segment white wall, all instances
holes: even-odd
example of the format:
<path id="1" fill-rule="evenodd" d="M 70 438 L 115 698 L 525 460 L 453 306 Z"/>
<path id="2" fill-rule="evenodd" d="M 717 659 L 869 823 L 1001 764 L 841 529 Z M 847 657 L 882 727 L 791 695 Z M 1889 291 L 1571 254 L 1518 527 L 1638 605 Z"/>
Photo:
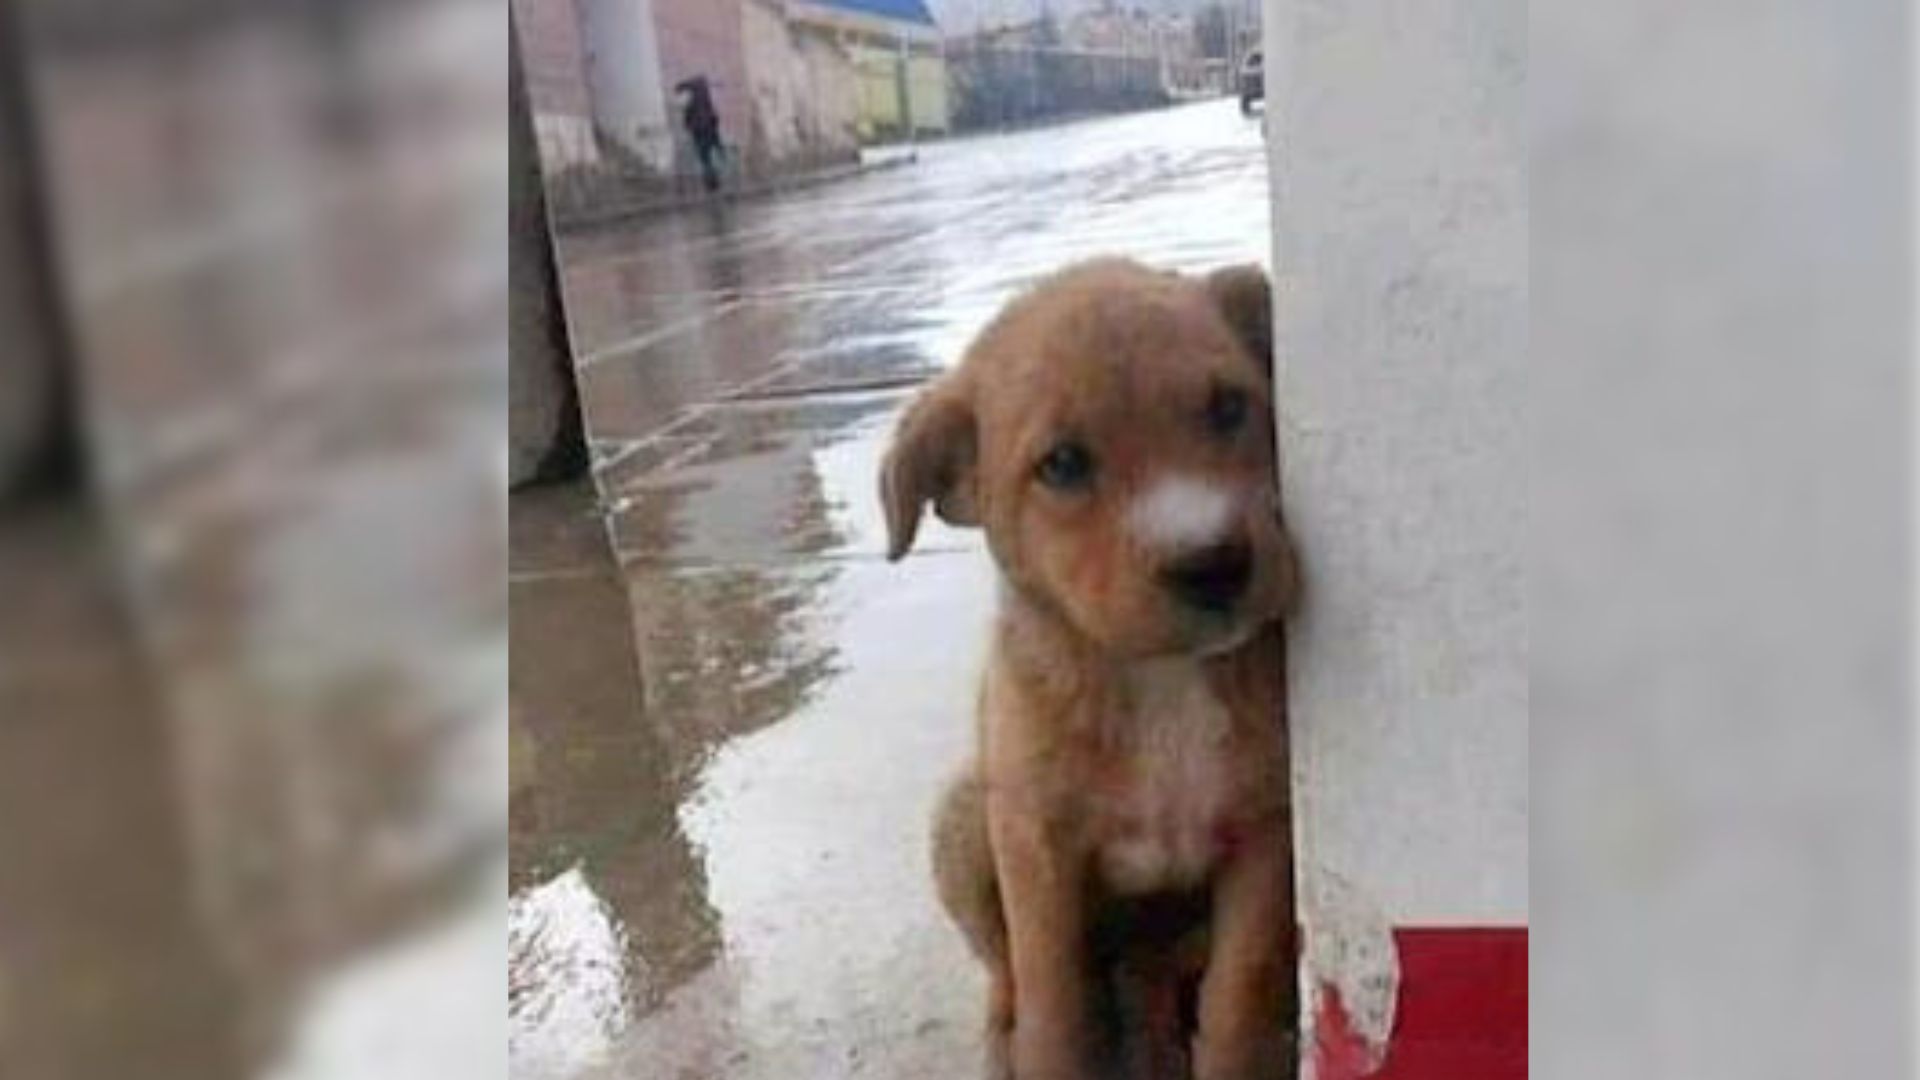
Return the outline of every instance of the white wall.
<path id="1" fill-rule="evenodd" d="M 1528 681 L 1526 449 L 1528 313 L 1527 7 L 1524 0 L 1439 0 L 1394 4 L 1336 0 L 1267 0 L 1270 149 L 1273 161 L 1282 457 L 1289 519 L 1302 548 L 1309 596 L 1293 637 L 1291 680 L 1300 866 L 1309 900 L 1318 876 L 1333 875 L 1390 925 L 1526 924 L 1528 904 Z"/>
<path id="2" fill-rule="evenodd" d="M 1298 881 L 1307 953 L 1308 1022 L 1321 985 L 1337 986 L 1358 1033 L 1380 1050 L 1391 1027 L 1398 963 L 1388 933 L 1397 926 L 1524 925 L 1528 922 L 1528 681 L 1526 449 L 1528 313 L 1527 7 L 1524 0 L 1437 0 L 1392 4 L 1344 0 L 1266 0 L 1268 130 L 1273 180 L 1280 439 L 1287 514 L 1302 552 L 1307 598 L 1289 639 Z"/>

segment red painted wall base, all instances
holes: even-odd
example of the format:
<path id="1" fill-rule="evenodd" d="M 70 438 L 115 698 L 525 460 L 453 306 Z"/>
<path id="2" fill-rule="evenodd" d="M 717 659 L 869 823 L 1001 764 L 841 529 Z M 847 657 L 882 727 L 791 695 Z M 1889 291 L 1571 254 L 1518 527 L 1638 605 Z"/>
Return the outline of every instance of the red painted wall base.
<path id="1" fill-rule="evenodd" d="M 1401 972 L 1395 1024 L 1385 1062 L 1373 1076 L 1378 1080 L 1524 1080 L 1527 1074 L 1528 976 L 1528 931 L 1518 928 L 1400 928 L 1394 932 Z M 1336 993 L 1327 993 L 1317 1025 L 1316 1069 L 1318 1080 L 1356 1080 L 1365 1075 L 1366 1051 L 1348 1026 Z"/>

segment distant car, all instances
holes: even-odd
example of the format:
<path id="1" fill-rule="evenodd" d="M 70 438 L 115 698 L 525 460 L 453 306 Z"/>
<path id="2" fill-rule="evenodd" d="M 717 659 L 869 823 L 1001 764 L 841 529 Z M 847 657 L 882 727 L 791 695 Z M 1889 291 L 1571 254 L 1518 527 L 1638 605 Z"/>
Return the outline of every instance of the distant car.
<path id="1" fill-rule="evenodd" d="M 1262 49 L 1253 49 L 1245 56 L 1238 74 L 1240 106 L 1243 115 L 1252 116 L 1254 103 L 1264 101 L 1264 74 Z"/>

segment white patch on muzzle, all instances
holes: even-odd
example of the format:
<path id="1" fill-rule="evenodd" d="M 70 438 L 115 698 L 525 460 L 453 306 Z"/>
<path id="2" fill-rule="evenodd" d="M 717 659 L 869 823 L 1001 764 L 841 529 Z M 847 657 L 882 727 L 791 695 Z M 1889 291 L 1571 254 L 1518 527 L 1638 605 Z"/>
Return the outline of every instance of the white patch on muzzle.
<path id="1" fill-rule="evenodd" d="M 1144 545 L 1165 551 L 1177 551 L 1205 547 L 1224 540 L 1240 508 L 1241 499 L 1238 493 L 1206 481 L 1176 476 L 1159 481 L 1132 505 L 1128 514 L 1128 526 L 1135 536 Z"/>

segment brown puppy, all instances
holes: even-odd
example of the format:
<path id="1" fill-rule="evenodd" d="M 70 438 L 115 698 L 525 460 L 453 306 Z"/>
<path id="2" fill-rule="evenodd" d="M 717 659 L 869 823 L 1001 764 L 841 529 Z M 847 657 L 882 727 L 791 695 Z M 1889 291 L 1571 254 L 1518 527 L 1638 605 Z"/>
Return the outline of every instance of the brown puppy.
<path id="1" fill-rule="evenodd" d="M 950 523 L 982 526 L 1005 587 L 979 706 L 979 756 L 948 793 L 934 828 L 934 863 L 942 900 L 990 971 L 989 1070 L 1023 1080 L 1192 1075 L 1207 1080 L 1292 1076 L 1294 956 L 1280 618 L 1295 591 L 1295 563 L 1280 520 L 1271 419 L 1269 294 L 1265 274 L 1249 267 L 1188 279 L 1116 259 L 1070 267 L 1014 302 L 977 338 L 958 368 L 929 387 L 904 416 L 881 476 L 893 559 L 910 549 L 925 504 Z"/>

